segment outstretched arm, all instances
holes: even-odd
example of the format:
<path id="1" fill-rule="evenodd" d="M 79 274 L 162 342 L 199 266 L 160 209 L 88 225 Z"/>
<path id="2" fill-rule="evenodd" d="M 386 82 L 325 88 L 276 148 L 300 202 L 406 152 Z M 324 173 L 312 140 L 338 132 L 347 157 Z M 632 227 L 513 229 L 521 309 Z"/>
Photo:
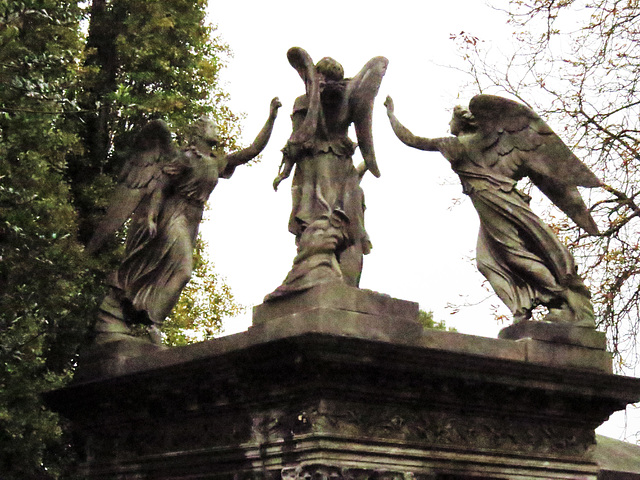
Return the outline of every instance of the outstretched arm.
<path id="1" fill-rule="evenodd" d="M 244 149 L 233 153 L 227 156 L 227 169 L 232 169 L 239 165 L 245 164 L 246 163 L 258 155 L 265 147 L 271 135 L 277 114 L 277 111 L 282 105 L 277 96 L 271 100 L 269 116 L 264 126 L 251 145 Z"/>
<path id="2" fill-rule="evenodd" d="M 391 125 L 394 132 L 399 139 L 408 146 L 422 150 L 433 151 L 438 151 L 436 139 L 430 139 L 416 136 L 400 123 L 394 113 L 394 105 L 391 97 L 387 96 L 384 104 L 387 109 L 387 114 L 390 120 Z"/>

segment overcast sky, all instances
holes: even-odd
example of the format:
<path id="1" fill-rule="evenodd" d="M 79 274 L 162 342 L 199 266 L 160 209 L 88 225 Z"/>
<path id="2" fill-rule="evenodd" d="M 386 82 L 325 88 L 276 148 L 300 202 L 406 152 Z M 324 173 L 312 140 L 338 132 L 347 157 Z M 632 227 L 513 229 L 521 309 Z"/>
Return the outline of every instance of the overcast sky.
<path id="1" fill-rule="evenodd" d="M 478 221 L 469 200 L 462 198 L 460 183 L 447 162 L 437 153 L 420 152 L 402 145 L 392 133 L 382 104 L 389 93 L 395 99 L 397 116 L 415 133 L 426 136 L 447 136 L 452 106 L 468 102 L 470 94 L 458 97 L 468 78 L 453 66 L 462 66 L 450 35 L 466 31 L 480 37 L 496 36 L 499 30 L 507 33 L 503 15 L 476 1 L 437 2 L 442 6 L 415 8 L 420 2 L 400 0 L 376 8 L 376 2 L 329 1 L 314 9 L 307 3 L 288 1 L 252 2 L 211 2 L 211 18 L 234 54 L 223 74 L 233 111 L 247 115 L 243 123 L 243 145 L 249 144 L 266 119 L 270 98 L 278 95 L 283 104 L 271 139 L 258 165 L 238 169 L 231 180 L 222 180 L 211 197 L 210 221 L 203 227 L 217 271 L 225 276 L 239 302 L 249 306 L 261 303 L 263 297 L 277 287 L 288 273 L 295 255 L 294 237 L 286 229 L 291 206 L 290 190 L 291 178 L 283 182 L 276 194 L 271 186 L 281 160 L 281 151 L 291 133 L 290 115 L 294 99 L 305 92 L 303 82 L 287 61 L 286 52 L 293 45 L 306 49 L 315 61 L 330 55 L 342 63 L 346 76 L 354 76 L 371 57 L 382 55 L 389 59 L 389 66 L 378 96 L 374 116 L 374 139 L 381 179 L 368 174 L 363 181 L 367 207 L 365 222 L 374 247 L 365 259 L 361 287 L 413 301 L 464 333 L 495 337 L 500 327 L 491 317 L 491 304 L 500 304 L 495 298 L 475 308 L 464 308 L 452 315 L 446 304 L 478 303 L 490 295 L 473 263 Z M 226 324 L 227 333 L 246 328 L 250 322 L 250 314 Z M 354 163 L 361 162 L 360 152 L 355 152 Z"/>
<path id="2" fill-rule="evenodd" d="M 362 182 L 367 204 L 365 223 L 374 248 L 364 260 L 361 287 L 419 303 L 422 310 L 434 310 L 435 318 L 457 328 L 458 332 L 495 338 L 501 327 L 494 319 L 495 305 L 500 313 L 508 313 L 484 283 L 474 264 L 478 219 L 469 200 L 462 195 L 459 181 L 447 162 L 438 152 L 423 152 L 404 146 L 393 134 L 382 104 L 387 94 L 394 98 L 398 118 L 417 135 L 434 137 L 447 135 L 451 110 L 455 104 L 467 104 L 473 94 L 452 35 L 466 32 L 482 39 L 489 48 L 509 50 L 512 32 L 503 13 L 478 0 L 451 0 L 443 2 L 404 0 L 381 2 L 354 0 L 311 2 L 272 0 L 267 2 L 210 0 L 210 17 L 223 40 L 229 44 L 234 54 L 222 75 L 225 90 L 231 95 L 230 106 L 236 114 L 244 114 L 242 145 L 248 145 L 266 121 L 270 99 L 277 95 L 283 104 L 270 141 L 257 165 L 239 167 L 231 180 L 221 180 L 210 198 L 211 209 L 202 228 L 216 271 L 225 277 L 238 302 L 248 307 L 246 314 L 225 323 L 225 333 L 241 332 L 251 324 L 251 306 L 261 303 L 264 296 L 276 288 L 290 270 L 295 253 L 294 237 L 286 230 L 291 206 L 290 188 L 292 175 L 275 193 L 271 186 L 282 158 L 281 151 L 291 132 L 290 115 L 294 99 L 304 93 L 304 84 L 285 56 L 291 46 L 303 47 L 315 61 L 329 55 L 342 63 L 347 77 L 354 76 L 371 57 L 383 55 L 390 61 L 378 95 L 374 115 L 374 141 L 381 178 L 367 174 Z M 612 428 L 601 433 L 618 437 L 620 432 Z M 362 159 L 358 150 L 353 163 L 359 164 Z"/>

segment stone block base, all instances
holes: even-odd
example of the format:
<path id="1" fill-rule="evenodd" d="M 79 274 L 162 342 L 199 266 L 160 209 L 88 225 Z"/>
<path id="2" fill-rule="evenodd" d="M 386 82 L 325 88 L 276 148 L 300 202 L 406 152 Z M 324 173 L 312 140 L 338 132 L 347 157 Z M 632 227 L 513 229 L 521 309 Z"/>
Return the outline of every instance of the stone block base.
<path id="1" fill-rule="evenodd" d="M 500 331 L 499 338 L 519 341 L 524 345 L 526 360 L 533 363 L 591 369 L 612 373 L 612 357 L 606 350 L 606 335 L 592 328 L 575 327 L 570 324 L 561 324 L 533 321 L 524 321 L 507 327 Z"/>
<path id="2" fill-rule="evenodd" d="M 640 379 L 615 376 L 603 370 L 602 360 L 584 356 L 581 366 L 565 353 L 551 360 L 536 357 L 526 340 L 488 339 L 441 331 L 421 331 L 415 322 L 416 305 L 369 292 L 337 291 L 324 285 L 325 290 L 308 292 L 283 303 L 257 307 L 254 325 L 246 332 L 190 346 L 150 352 L 134 357 L 121 357 L 70 386 L 47 394 L 48 403 L 72 421 L 85 456 L 79 472 L 86 479 L 335 480 L 536 479 L 597 480 L 599 468 L 594 456 L 595 430 L 611 413 L 640 398 Z M 597 348 L 571 344 L 577 355 Z"/>

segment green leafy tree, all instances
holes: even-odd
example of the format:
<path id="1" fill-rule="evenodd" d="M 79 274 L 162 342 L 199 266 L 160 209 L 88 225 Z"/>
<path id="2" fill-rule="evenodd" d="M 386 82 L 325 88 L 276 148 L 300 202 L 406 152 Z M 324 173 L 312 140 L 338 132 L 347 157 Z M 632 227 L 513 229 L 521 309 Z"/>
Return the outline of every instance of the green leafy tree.
<path id="1" fill-rule="evenodd" d="M 185 288 L 171 315 L 162 326 L 163 340 L 167 345 L 178 346 L 210 339 L 221 333 L 224 318 L 236 316 L 245 309 L 236 303 L 230 288 L 214 270 L 213 265 L 206 254 L 206 244 L 199 236 L 194 254 L 194 270 L 190 281 Z"/>
<path id="2" fill-rule="evenodd" d="M 72 459 L 70 443 L 61 420 L 42 405 L 41 392 L 62 386 L 71 379 L 79 347 L 87 343 L 97 304 L 104 293 L 104 275 L 117 264 L 118 241 L 97 259 L 88 257 L 82 249 L 105 206 L 133 134 L 147 120 L 161 117 L 178 130 L 203 114 L 217 117 L 228 149 L 233 147 L 236 120 L 224 105 L 225 95 L 218 86 L 218 73 L 228 49 L 204 21 L 205 1 L 179 0 L 94 0 L 89 7 L 85 2 L 65 0 L 25 0 L 18 2 L 0 1 L 0 477 L 4 479 L 60 478 Z M 228 287 L 208 280 L 210 265 L 203 256 L 199 265 L 200 287 L 214 292 L 207 301 L 227 300 Z M 198 321 L 184 326 L 205 325 L 207 337 L 219 323 L 219 318 L 207 324 L 202 313 L 204 293 L 191 289 L 186 293 L 198 297 L 191 303 L 201 311 Z M 235 304 L 225 304 L 226 311 L 234 312 Z"/>
<path id="3" fill-rule="evenodd" d="M 77 109 L 69 90 L 78 73 L 78 58 L 82 49 L 79 25 L 83 11 L 73 2 L 51 0 L 47 1 L 0 2 L 0 357 L 0 475 L 4 478 L 46 478 L 59 472 L 61 466 L 51 459 L 65 457 L 57 416 L 43 408 L 39 395 L 42 391 L 60 386 L 68 379 L 76 347 L 83 340 L 92 303 L 95 297 L 82 248 L 76 239 L 77 219 L 68 186 L 64 179 L 67 152 L 81 152 L 79 140 L 70 128 L 67 116 L 57 114 Z M 50 472 L 44 471 L 44 464 L 50 464 Z"/>
<path id="4" fill-rule="evenodd" d="M 431 329 L 447 331 L 456 332 L 458 331 L 455 328 L 446 326 L 446 322 L 444 320 L 440 321 L 435 321 L 434 316 L 432 311 L 419 310 L 419 314 L 418 321 L 422 326 L 426 330 Z"/>
<path id="5" fill-rule="evenodd" d="M 551 126 L 607 186 L 603 190 L 585 191 L 602 235 L 590 237 L 553 210 L 547 210 L 546 219 L 572 250 L 590 285 L 599 328 L 605 331 L 620 370 L 631 371 L 638 363 L 638 334 L 640 330 L 640 237 L 638 231 L 640 180 L 640 46 L 640 10 L 636 1 L 604 0 L 575 0 L 571 1 L 537 0 L 526 2 L 514 0 L 500 3 L 514 31 L 515 46 L 511 51 L 488 49 L 483 41 L 466 32 L 455 37 L 468 64 L 474 91 L 509 94 L 527 103 L 547 120 Z"/>
<path id="6" fill-rule="evenodd" d="M 67 172 L 80 216 L 80 237 L 86 242 L 105 205 L 96 202 L 96 189 L 102 188 L 97 198 L 106 199 L 110 183 L 127 157 L 133 136 L 148 120 L 161 117 L 178 133 L 201 115 L 216 118 L 225 148 L 235 148 L 234 139 L 238 132 L 237 119 L 226 106 L 227 95 L 218 87 L 218 74 L 229 49 L 215 34 L 215 29 L 205 22 L 206 0 L 93 0 L 90 12 L 84 74 L 80 81 L 78 126 L 85 150 L 83 155 L 70 158 Z"/>

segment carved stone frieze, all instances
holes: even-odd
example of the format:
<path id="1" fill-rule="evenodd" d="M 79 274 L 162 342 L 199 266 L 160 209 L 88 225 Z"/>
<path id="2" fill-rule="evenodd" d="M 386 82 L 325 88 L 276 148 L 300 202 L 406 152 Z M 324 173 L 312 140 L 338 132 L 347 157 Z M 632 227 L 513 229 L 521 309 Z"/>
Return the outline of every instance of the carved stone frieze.
<path id="1" fill-rule="evenodd" d="M 272 412 L 261 420 L 270 426 L 269 435 L 262 438 L 273 441 L 298 434 L 311 432 L 321 435 L 363 438 L 426 445 L 437 447 L 455 447 L 474 450 L 488 450 L 517 451 L 529 454 L 550 454 L 556 456 L 583 456 L 595 442 L 594 430 L 584 426 L 564 423 L 558 421 L 505 416 L 479 416 L 474 412 L 437 410 L 412 406 L 386 406 L 322 401 L 315 407 L 288 412 Z"/>
<path id="2" fill-rule="evenodd" d="M 467 473 L 483 478 L 517 479 L 596 480 L 597 472 L 591 453 L 595 427 L 614 411 L 637 399 L 640 381 L 596 372 L 530 364 L 512 358 L 522 345 L 505 340 L 495 341 L 495 355 L 465 354 L 444 349 L 316 331 L 282 338 L 259 335 L 252 330 L 237 336 L 226 337 L 214 343 L 169 350 L 161 355 L 129 361 L 129 374 L 76 384 L 50 394 L 49 400 L 74 423 L 75 433 L 84 440 L 77 448 L 85 450 L 82 479 L 122 480 L 196 478 L 212 480 L 431 480 L 449 480 Z M 444 331 L 440 346 L 457 339 Z"/>
<path id="3" fill-rule="evenodd" d="M 543 417 L 529 418 L 505 412 L 503 416 L 485 414 L 480 416 L 477 411 L 436 408 L 432 405 L 383 405 L 359 402 L 330 401 L 325 400 L 302 405 L 290 405 L 284 408 L 251 411 L 243 410 L 211 412 L 206 415 L 179 416 L 170 421 L 166 419 L 141 421 L 121 427 L 105 426 L 89 436 L 89 455 L 104 458 L 132 458 L 162 453 L 205 448 L 271 444 L 283 441 L 294 441 L 302 435 L 331 436 L 343 438 L 355 438 L 406 443 L 436 447 L 457 448 L 476 451 L 485 450 L 559 456 L 584 456 L 595 441 L 594 431 L 586 426 Z"/>
<path id="4" fill-rule="evenodd" d="M 349 468 L 331 465 L 317 464 L 310 464 L 281 469 L 282 480 L 415 480 L 415 476 L 410 472 L 404 472 L 379 469 Z"/>

